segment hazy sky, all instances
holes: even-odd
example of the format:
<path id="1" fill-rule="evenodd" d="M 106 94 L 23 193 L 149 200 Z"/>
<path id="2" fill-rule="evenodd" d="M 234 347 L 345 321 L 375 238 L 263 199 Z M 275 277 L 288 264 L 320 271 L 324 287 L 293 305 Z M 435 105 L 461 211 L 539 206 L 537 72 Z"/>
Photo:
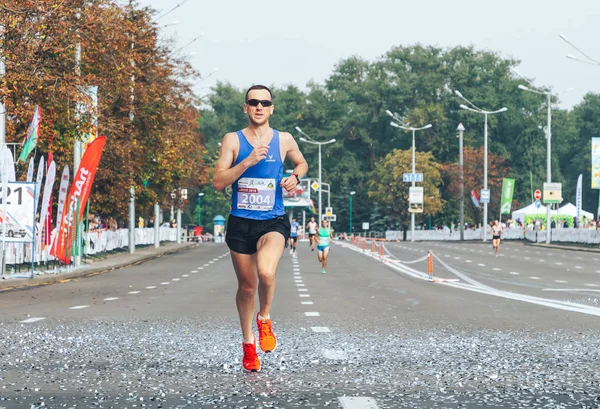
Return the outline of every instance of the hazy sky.
<path id="1" fill-rule="evenodd" d="M 477 49 L 500 52 L 502 56 L 521 60 L 519 71 L 539 85 L 549 86 L 557 92 L 570 88 L 574 90 L 561 95 L 562 107 L 569 108 L 579 103 L 586 92 L 600 92 L 600 66 L 586 65 L 566 58 L 565 54 L 576 54 L 575 50 L 559 38 L 559 32 L 600 62 L 600 0 L 504 0 L 500 1 L 470 0 L 381 0 L 359 1 L 352 0 L 258 1 L 221 0 L 217 1 L 189 0 L 157 22 L 165 25 L 177 20 L 179 24 L 161 29 L 164 36 L 175 36 L 182 47 L 203 32 L 203 37 L 184 48 L 184 53 L 196 53 L 190 59 L 195 68 L 207 77 L 197 88 L 200 94 L 219 81 L 228 82 L 241 89 L 256 83 L 280 86 L 295 84 L 303 90 L 311 79 L 322 84 L 339 61 L 355 54 L 372 62 L 394 46 L 420 44 L 447 47 L 459 45 L 474 45 Z M 139 0 L 141 5 L 148 5 L 165 13 L 184 0 Z"/>

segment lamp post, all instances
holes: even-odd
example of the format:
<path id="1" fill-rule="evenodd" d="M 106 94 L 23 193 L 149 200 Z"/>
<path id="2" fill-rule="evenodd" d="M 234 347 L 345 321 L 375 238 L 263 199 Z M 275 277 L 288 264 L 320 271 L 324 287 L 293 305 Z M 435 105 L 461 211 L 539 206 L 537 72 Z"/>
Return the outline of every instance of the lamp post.
<path id="1" fill-rule="evenodd" d="M 428 124 L 422 127 L 416 128 L 402 122 L 401 118 L 396 114 L 393 113 L 387 109 L 386 113 L 399 123 L 394 122 L 390 122 L 390 125 L 400 129 L 412 131 L 412 187 L 415 187 L 415 176 L 414 176 L 416 172 L 415 167 L 415 132 L 418 131 L 427 129 L 432 127 L 432 124 Z M 411 241 L 414 242 L 415 215 L 415 213 L 411 212 Z"/>
<path id="2" fill-rule="evenodd" d="M 197 222 L 198 220 L 197 225 L 200 226 L 201 226 L 201 197 L 204 196 L 204 193 L 198 193 L 197 202 L 198 211 Z"/>
<path id="3" fill-rule="evenodd" d="M 487 173 L 488 163 L 488 115 L 500 113 L 507 111 L 506 106 L 494 111 L 483 110 L 464 97 L 457 89 L 454 93 L 470 105 L 470 106 L 461 103 L 460 108 L 473 112 L 484 115 L 484 189 L 488 191 L 488 177 Z M 484 202 L 483 227 L 483 240 L 485 243 L 487 232 L 486 228 L 488 221 L 488 203 Z"/>
<path id="4" fill-rule="evenodd" d="M 349 226 L 349 232 L 351 235 L 353 231 L 352 226 L 352 220 L 353 206 L 352 208 L 353 200 L 353 194 L 354 196 L 356 192 L 355 191 L 351 191 L 350 194 L 350 201 L 349 199 L 350 207 Z"/>
<path id="5" fill-rule="evenodd" d="M 546 96 L 547 112 L 547 124 L 546 128 L 547 150 L 547 167 L 546 171 L 547 175 L 547 183 L 551 183 L 551 140 L 552 136 L 551 129 L 551 116 L 552 118 L 551 104 L 552 92 L 538 88 L 536 86 L 513 69 L 513 71 L 523 79 L 529 83 L 529 87 L 523 85 L 519 85 L 518 88 L 524 91 L 530 92 Z M 549 244 L 551 240 L 551 229 L 550 212 L 551 204 L 546 204 L 546 243 Z M 568 89 L 562 92 L 570 91 Z"/>
<path id="6" fill-rule="evenodd" d="M 305 133 L 296 125 L 295 129 L 307 138 L 300 137 L 299 139 L 300 141 L 316 145 L 318 145 L 318 160 L 319 174 L 318 178 L 319 182 L 319 187 L 318 191 L 319 195 L 318 211 L 319 221 L 319 225 L 321 224 L 322 216 L 322 173 L 321 150 L 321 146 L 329 144 L 336 142 L 336 139 L 332 139 L 324 142 L 320 142 L 316 141 L 309 136 Z"/>
<path id="7" fill-rule="evenodd" d="M 464 242 L 464 174 L 463 151 L 463 136 L 465 129 L 462 123 L 459 123 L 457 128 L 459 141 L 459 157 L 460 179 L 460 195 L 461 199 L 460 204 L 460 221 L 459 219 L 460 227 L 460 240 Z"/>

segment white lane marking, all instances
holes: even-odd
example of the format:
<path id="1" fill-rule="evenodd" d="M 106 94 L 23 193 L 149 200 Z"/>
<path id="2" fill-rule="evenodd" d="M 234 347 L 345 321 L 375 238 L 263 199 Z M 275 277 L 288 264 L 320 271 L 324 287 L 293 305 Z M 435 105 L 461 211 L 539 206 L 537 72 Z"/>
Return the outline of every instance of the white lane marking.
<path id="1" fill-rule="evenodd" d="M 185 277 L 183 278 L 188 277 L 190 276 L 186 274 L 183 274 L 182 277 Z"/>
<path id="2" fill-rule="evenodd" d="M 518 275 L 521 273 L 515 272 L 510 272 L 511 275 Z"/>
<path id="3" fill-rule="evenodd" d="M 117 300 L 120 298 L 118 297 L 107 297 L 109 298 L 105 298 L 104 301 L 112 301 Z"/>
<path id="4" fill-rule="evenodd" d="M 141 292 L 139 291 L 132 291 L 128 292 L 128 294 L 138 294 Z"/>
<path id="5" fill-rule="evenodd" d="M 306 288 L 299 288 L 298 291 L 301 292 L 308 291 Z"/>
<path id="6" fill-rule="evenodd" d="M 338 400 L 343 409 L 379 409 L 375 399 L 370 397 L 339 397 Z"/>
<path id="7" fill-rule="evenodd" d="M 302 283 L 296 283 L 296 286 L 299 287 L 303 287 L 306 285 Z"/>
<path id="8" fill-rule="evenodd" d="M 501 269 L 499 268 L 493 268 L 494 271 L 501 271 Z"/>
<path id="9" fill-rule="evenodd" d="M 569 281 L 563 280 L 555 280 L 556 283 L 566 283 Z"/>
<path id="10" fill-rule="evenodd" d="M 163 285 L 168 285 L 171 283 L 169 282 L 163 282 L 159 284 Z"/>
<path id="11" fill-rule="evenodd" d="M 311 329 L 313 332 L 322 333 L 331 332 L 328 327 L 311 327 Z"/>
<path id="12" fill-rule="evenodd" d="M 308 294 L 299 294 L 300 297 L 310 297 L 310 295 Z"/>
<path id="13" fill-rule="evenodd" d="M 545 262 L 545 260 L 544 259 L 540 259 L 537 261 L 541 262 Z"/>
<path id="14" fill-rule="evenodd" d="M 87 308 L 90 306 L 88 305 L 77 305 L 79 306 L 75 306 L 68 308 L 74 310 Z"/>
<path id="15" fill-rule="evenodd" d="M 597 286 L 599 285 L 590 283 L 588 284 L 584 284 L 584 286 L 591 287 L 599 287 Z"/>
<path id="16" fill-rule="evenodd" d="M 469 263 L 473 262 L 470 260 L 465 260 L 465 262 Z"/>
<path id="17" fill-rule="evenodd" d="M 301 279 L 295 279 L 294 281 L 297 283 L 301 283 L 304 281 Z"/>
<path id="18" fill-rule="evenodd" d="M 524 259 L 528 260 L 531 258 L 529 257 L 524 257 Z"/>
<path id="19" fill-rule="evenodd" d="M 557 262 L 554 264 L 559 265 L 563 265 L 563 263 L 561 262 Z"/>
<path id="20" fill-rule="evenodd" d="M 210 265 L 208 264 L 204 264 L 203 267 L 207 267 Z"/>
<path id="21" fill-rule="evenodd" d="M 214 258 L 213 261 L 218 261 L 219 259 L 218 258 Z"/>
<path id="22" fill-rule="evenodd" d="M 315 304 L 311 301 L 302 301 L 301 304 L 306 305 L 312 305 Z"/>
<path id="23" fill-rule="evenodd" d="M 451 256 L 449 255 L 448 256 L 447 254 L 443 256 L 448 258 Z"/>
<path id="24" fill-rule="evenodd" d="M 47 318 L 45 317 L 33 317 L 26 319 L 18 322 L 22 323 L 31 323 L 39 321 L 44 320 Z"/>
<path id="25" fill-rule="evenodd" d="M 460 260 L 460 257 L 454 257 L 455 260 Z"/>
<path id="26" fill-rule="evenodd" d="M 204 267 L 198 267 L 199 271 L 200 270 L 204 269 Z"/>
<path id="27" fill-rule="evenodd" d="M 575 266 L 576 269 L 583 269 L 583 267 L 579 266 Z"/>
<path id="28" fill-rule="evenodd" d="M 548 288 L 546 289 L 542 289 L 542 291 L 557 292 L 600 292 L 600 290 L 596 289 L 587 289 L 589 288 L 581 289 L 574 288 L 568 289 L 554 289 Z"/>
<path id="29" fill-rule="evenodd" d="M 535 276 L 531 276 L 528 278 L 535 280 L 540 280 L 540 277 Z"/>
<path id="30" fill-rule="evenodd" d="M 478 262 L 478 266 L 483 267 L 485 267 L 485 264 L 479 263 Z"/>
<path id="31" fill-rule="evenodd" d="M 147 286 L 146 289 L 154 289 L 157 287 L 155 286 Z"/>
<path id="32" fill-rule="evenodd" d="M 172 281 L 180 281 L 180 278 L 173 278 Z"/>
<path id="33" fill-rule="evenodd" d="M 305 316 L 310 317 L 315 317 L 320 316 L 320 313 L 318 312 L 305 312 Z"/>
<path id="34" fill-rule="evenodd" d="M 210 260 L 208 264 L 213 264 L 214 262 L 212 259 L 211 262 Z"/>
<path id="35" fill-rule="evenodd" d="M 196 273 L 199 271 L 197 270 L 191 270 L 191 273 Z"/>

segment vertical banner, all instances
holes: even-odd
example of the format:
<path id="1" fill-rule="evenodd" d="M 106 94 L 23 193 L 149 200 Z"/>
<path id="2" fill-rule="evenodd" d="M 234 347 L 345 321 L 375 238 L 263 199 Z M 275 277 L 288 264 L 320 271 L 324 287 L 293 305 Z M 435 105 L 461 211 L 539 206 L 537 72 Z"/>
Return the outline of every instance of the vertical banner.
<path id="1" fill-rule="evenodd" d="M 510 214 L 513 197 L 514 189 L 514 179 L 510 178 L 503 178 L 502 194 L 501 199 L 501 214 Z"/>
<path id="2" fill-rule="evenodd" d="M 86 103 L 81 104 L 80 111 L 86 123 L 83 128 L 83 135 L 82 140 L 84 153 L 90 143 L 98 137 L 97 133 L 98 131 L 98 88 L 97 86 L 86 86 L 83 92 L 87 101 Z"/>
<path id="3" fill-rule="evenodd" d="M 100 136 L 90 143 L 83 156 L 78 169 L 76 173 L 64 206 L 56 241 L 56 245 L 53 250 L 53 255 L 59 260 L 66 264 L 70 264 L 70 257 L 66 256 L 71 252 L 70 245 L 68 237 L 73 237 L 74 231 L 73 219 L 79 220 L 83 217 L 82 210 L 86 209 L 84 206 L 77 209 L 80 214 L 74 215 L 78 201 L 85 203 L 88 199 L 106 140 L 106 136 Z"/>
<path id="4" fill-rule="evenodd" d="M 16 180 L 16 176 L 14 160 L 12 152 L 5 144 L 4 166 L 4 170 L 6 173 L 8 182 L 15 182 Z"/>
<path id="5" fill-rule="evenodd" d="M 41 249 L 42 238 L 44 229 L 48 229 L 44 222 L 48 213 L 48 209 L 53 187 L 55 180 L 56 166 L 54 161 L 52 161 L 48 170 L 46 177 L 41 205 L 40 219 L 40 233 L 36 241 L 36 252 L 39 252 Z M 45 235 L 49 235 L 48 231 L 46 231 Z"/>
<path id="6" fill-rule="evenodd" d="M 576 200 L 576 205 L 577 211 L 576 215 L 578 221 L 581 221 L 582 198 L 582 174 L 580 174 L 577 181 Z"/>
<path id="7" fill-rule="evenodd" d="M 33 181 L 34 165 L 34 158 L 32 157 L 29 162 L 27 174 L 26 181 L 27 182 L 29 183 Z"/>
<path id="8" fill-rule="evenodd" d="M 41 189 L 43 178 L 45 168 L 44 159 L 44 158 L 45 157 L 41 156 L 40 161 L 38 165 L 38 170 L 36 180 L 35 182 L 36 184 L 35 209 L 36 215 L 37 216 L 39 200 L 39 198 L 41 194 Z M 41 219 L 40 222 L 41 224 Z"/>
<path id="9" fill-rule="evenodd" d="M 591 140 L 592 140 L 591 165 L 591 173 L 592 171 L 591 180 L 591 185 L 592 189 L 600 189 L 600 137 L 592 137 Z"/>
<path id="10" fill-rule="evenodd" d="M 60 227 L 60 222 L 61 222 L 69 184 L 70 178 L 70 170 L 68 165 L 65 165 L 62 175 L 59 190 L 59 194 L 57 208 L 56 233 Z M 56 235 L 52 235 L 50 245 L 52 254 L 54 247 L 56 243 Z"/>

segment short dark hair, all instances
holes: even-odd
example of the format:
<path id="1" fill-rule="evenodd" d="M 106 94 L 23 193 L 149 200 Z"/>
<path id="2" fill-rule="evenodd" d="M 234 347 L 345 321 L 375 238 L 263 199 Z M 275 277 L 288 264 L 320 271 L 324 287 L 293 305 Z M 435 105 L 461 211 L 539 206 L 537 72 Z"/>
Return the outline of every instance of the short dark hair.
<path id="1" fill-rule="evenodd" d="M 272 100 L 273 98 L 273 96 L 271 91 L 267 86 L 261 85 L 253 85 L 247 90 L 245 96 L 245 100 L 243 101 L 247 101 L 249 92 L 253 90 L 267 90 L 269 93 L 271 97 Z"/>

